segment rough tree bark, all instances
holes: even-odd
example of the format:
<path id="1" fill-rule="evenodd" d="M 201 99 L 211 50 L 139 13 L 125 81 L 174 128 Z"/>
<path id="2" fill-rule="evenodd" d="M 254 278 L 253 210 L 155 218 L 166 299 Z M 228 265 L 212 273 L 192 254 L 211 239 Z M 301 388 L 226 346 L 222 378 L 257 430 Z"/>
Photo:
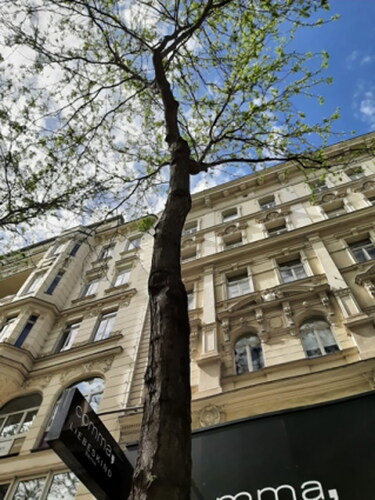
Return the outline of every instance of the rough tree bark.
<path id="1" fill-rule="evenodd" d="M 156 82 L 163 101 L 166 126 L 166 139 L 171 153 L 170 184 L 166 205 L 162 216 L 156 227 L 153 255 L 149 281 L 149 289 L 151 316 L 151 334 L 148 366 L 145 377 L 146 392 L 138 459 L 134 475 L 130 500 L 188 500 L 190 495 L 191 460 L 190 373 L 189 340 L 190 332 L 186 291 L 181 278 L 180 253 L 180 244 L 182 229 L 191 205 L 189 178 L 195 163 L 190 157 L 190 150 L 185 140 L 180 136 L 177 117 L 178 106 L 166 77 L 160 52 L 155 51 L 153 57 Z"/>

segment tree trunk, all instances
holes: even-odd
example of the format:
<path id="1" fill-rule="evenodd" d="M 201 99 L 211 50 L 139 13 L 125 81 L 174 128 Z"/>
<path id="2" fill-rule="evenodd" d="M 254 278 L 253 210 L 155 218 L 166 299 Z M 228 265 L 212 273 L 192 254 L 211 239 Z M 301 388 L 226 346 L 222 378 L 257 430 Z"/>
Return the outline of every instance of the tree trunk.
<path id="1" fill-rule="evenodd" d="M 156 228 L 152 265 L 149 280 L 149 289 L 151 313 L 151 334 L 148 366 L 145 377 L 146 393 L 138 459 L 134 476 L 132 492 L 130 498 L 134 500 L 188 500 L 190 496 L 191 456 L 191 418 L 190 409 L 191 401 L 190 378 L 189 339 L 190 333 L 186 291 L 181 279 L 180 254 L 180 244 L 182 228 L 191 204 L 188 166 L 186 161 L 177 161 L 171 167 L 171 176 L 170 187 L 165 210 Z"/>

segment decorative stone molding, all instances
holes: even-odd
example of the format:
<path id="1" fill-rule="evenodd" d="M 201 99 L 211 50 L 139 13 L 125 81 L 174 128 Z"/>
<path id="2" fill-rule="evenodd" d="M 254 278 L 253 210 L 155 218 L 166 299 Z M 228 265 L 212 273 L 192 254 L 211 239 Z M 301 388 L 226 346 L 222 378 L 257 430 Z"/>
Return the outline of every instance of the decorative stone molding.
<path id="1" fill-rule="evenodd" d="M 223 334 L 223 338 L 224 344 L 226 344 L 230 343 L 230 327 L 229 318 L 222 319 L 221 326 Z"/>
<path id="2" fill-rule="evenodd" d="M 375 188 L 375 182 L 370 180 L 363 182 L 362 184 L 354 189 L 354 192 L 358 192 L 362 193 L 367 191 L 374 190 Z"/>
<path id="3" fill-rule="evenodd" d="M 287 301 L 283 301 L 282 304 L 283 312 L 287 322 L 288 327 L 294 326 L 295 322 L 294 322 L 292 310 L 289 302 Z"/>
<path id="4" fill-rule="evenodd" d="M 190 352 L 192 357 L 196 356 L 198 352 L 199 342 L 201 328 L 201 324 L 200 319 L 192 319 L 194 320 L 190 320 Z"/>
<path id="5" fill-rule="evenodd" d="M 45 375 L 47 376 L 42 376 L 28 379 L 24 382 L 22 387 L 25 389 L 29 389 L 31 388 L 37 390 L 41 390 L 45 388 L 49 383 L 52 378 L 52 375 Z"/>
<path id="6" fill-rule="evenodd" d="M 61 385 L 65 386 L 69 379 L 73 380 L 80 376 L 84 379 L 84 375 L 88 373 L 96 371 L 100 372 L 104 374 L 111 368 L 114 358 L 114 356 L 112 356 L 103 360 L 95 360 L 90 362 L 84 363 L 77 367 L 72 370 L 66 371 L 61 374 L 60 379 Z"/>
<path id="7" fill-rule="evenodd" d="M 216 425 L 224 420 L 224 413 L 221 407 L 216 405 L 209 404 L 200 410 L 198 416 L 200 427 L 204 428 L 205 427 Z"/>
<path id="8" fill-rule="evenodd" d="M 321 302 L 326 309 L 327 309 L 329 317 L 334 315 L 334 311 L 332 309 L 328 295 L 326 292 L 320 292 L 319 295 Z"/>

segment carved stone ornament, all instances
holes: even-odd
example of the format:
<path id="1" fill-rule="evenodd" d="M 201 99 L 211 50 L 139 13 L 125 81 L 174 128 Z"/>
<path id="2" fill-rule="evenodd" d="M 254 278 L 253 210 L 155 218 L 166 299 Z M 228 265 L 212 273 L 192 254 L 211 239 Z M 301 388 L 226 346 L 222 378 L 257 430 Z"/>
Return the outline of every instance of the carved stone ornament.
<path id="1" fill-rule="evenodd" d="M 222 328 L 224 343 L 229 343 L 230 341 L 230 334 L 229 319 L 227 318 L 222 320 L 222 325 L 221 323 Z"/>
<path id="2" fill-rule="evenodd" d="M 282 215 L 277 211 L 272 211 L 265 217 L 265 221 L 267 222 L 269 221 L 278 219 L 282 217 Z"/>
<path id="3" fill-rule="evenodd" d="M 44 376 L 27 379 L 23 384 L 23 388 L 26 389 L 32 388 L 35 389 L 44 389 L 49 383 L 52 377 L 51 375 L 48 375 Z"/>
<path id="4" fill-rule="evenodd" d="M 373 181 L 367 181 L 363 183 L 361 187 L 361 191 L 366 191 L 370 190 L 375 189 L 375 182 Z"/>
<path id="5" fill-rule="evenodd" d="M 93 361 L 86 363 L 81 364 L 80 366 L 71 370 L 66 370 L 61 374 L 60 379 L 62 385 L 66 385 L 68 380 L 77 378 L 78 376 L 82 376 L 82 379 L 84 379 L 84 375 L 91 372 L 96 371 L 100 372 L 105 373 L 109 370 L 113 362 L 114 358 L 113 356 L 106 359 Z"/>
<path id="6" fill-rule="evenodd" d="M 210 404 L 200 410 L 199 415 L 199 422 L 201 427 L 213 426 L 219 424 L 222 420 L 222 413 L 220 407 Z"/>
<path id="7" fill-rule="evenodd" d="M 292 310 L 289 302 L 286 301 L 282 303 L 283 311 L 284 315 L 286 318 L 288 326 L 292 326 L 295 324 L 293 318 L 292 314 Z"/>
<path id="8" fill-rule="evenodd" d="M 336 201 L 337 199 L 337 197 L 332 193 L 327 193 L 321 197 L 321 202 L 323 203 L 327 203 L 332 201 Z"/>
<path id="9" fill-rule="evenodd" d="M 192 246 L 196 243 L 195 242 L 193 238 L 189 238 L 191 239 L 187 239 L 183 241 L 181 247 L 184 248 Z"/>

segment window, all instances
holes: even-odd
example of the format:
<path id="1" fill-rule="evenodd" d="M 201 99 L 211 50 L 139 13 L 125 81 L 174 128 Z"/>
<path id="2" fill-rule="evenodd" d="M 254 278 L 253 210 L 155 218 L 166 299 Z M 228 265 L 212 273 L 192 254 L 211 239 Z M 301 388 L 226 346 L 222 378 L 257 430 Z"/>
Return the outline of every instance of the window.
<path id="1" fill-rule="evenodd" d="M 116 312 L 113 312 L 102 315 L 98 324 L 95 330 L 94 337 L 94 341 L 96 341 L 105 339 L 109 337 L 112 330 L 112 327 L 116 316 Z"/>
<path id="2" fill-rule="evenodd" d="M 131 238 L 130 238 L 127 242 L 125 250 L 137 249 L 140 248 L 141 237 L 139 236 Z"/>
<path id="3" fill-rule="evenodd" d="M 311 320 L 313 321 L 308 321 L 301 325 L 300 330 L 300 336 L 303 348 L 307 357 L 312 358 L 339 351 L 339 349 L 336 342 L 329 325 L 324 320 Z"/>
<path id="4" fill-rule="evenodd" d="M 52 250 L 50 255 L 59 255 L 61 253 L 64 248 L 66 244 L 65 242 L 57 242 L 54 246 Z"/>
<path id="5" fill-rule="evenodd" d="M 194 309 L 195 307 L 195 302 L 194 293 L 191 289 L 191 291 L 187 291 L 187 295 L 188 309 L 189 311 Z"/>
<path id="6" fill-rule="evenodd" d="M 81 393 L 85 398 L 88 402 L 94 411 L 97 411 L 103 394 L 104 388 L 104 380 L 99 377 L 95 377 L 87 380 L 79 381 L 69 386 L 68 388 L 71 388 L 75 387 L 79 389 Z M 47 448 L 48 444 L 46 443 L 45 438 L 51 426 L 53 420 L 58 410 L 59 403 L 61 399 L 61 394 L 55 404 L 52 411 L 47 425 L 39 444 L 39 448 Z"/>
<path id="7" fill-rule="evenodd" d="M 18 480 L 14 491 L 9 500 L 23 500 L 27 499 L 44 500 L 56 500 L 57 498 L 65 500 L 74 500 L 76 497 L 76 492 L 79 482 L 76 476 L 71 472 L 58 473 L 49 473 L 48 475 L 24 480 Z M 0 499 L 5 498 L 4 496 L 1 496 L 1 486 L 0 488 Z"/>
<path id="8" fill-rule="evenodd" d="M 334 208 L 327 208 L 326 207 L 325 212 L 328 218 L 334 218 L 347 213 L 345 207 L 342 205 L 339 206 Z"/>
<path id="9" fill-rule="evenodd" d="M 114 250 L 114 245 L 107 245 L 102 248 L 98 258 L 98 260 L 105 260 L 111 258 Z"/>
<path id="10" fill-rule="evenodd" d="M 232 208 L 222 212 L 222 222 L 227 222 L 237 218 L 238 216 L 238 209 L 236 208 Z"/>
<path id="11" fill-rule="evenodd" d="M 4 323 L 0 329 L 0 341 L 2 341 L 6 339 L 9 335 L 9 331 L 10 332 L 17 318 L 15 317 L 9 317 L 11 318 L 7 318 Z"/>
<path id="12" fill-rule="evenodd" d="M 116 276 L 113 286 L 115 287 L 120 286 L 126 284 L 128 284 L 130 276 L 131 270 L 129 269 L 121 269 L 123 270 L 119 270 Z"/>
<path id="13" fill-rule="evenodd" d="M 49 286 L 46 292 L 44 293 L 48 294 L 52 295 L 52 294 L 59 283 L 64 274 L 64 271 L 59 271 Z"/>
<path id="14" fill-rule="evenodd" d="M 355 180 L 362 178 L 365 175 L 362 167 L 358 166 L 359 167 L 353 167 L 347 170 L 346 169 L 346 173 L 350 179 L 354 181 Z"/>
<path id="15" fill-rule="evenodd" d="M 12 444 L 10 438 L 24 434 L 26 434 L 31 426 L 35 416 L 37 413 L 42 400 L 41 396 L 38 394 L 31 394 L 29 395 L 16 398 L 5 404 L 0 411 L 0 442 L 7 438 L 6 440 L 9 441 L 9 447 Z M 12 450 L 10 448 L 7 453 Z"/>
<path id="16" fill-rule="evenodd" d="M 246 294 L 250 292 L 250 285 L 249 278 L 246 271 L 244 273 L 235 276 L 227 277 L 227 292 L 228 298 L 232 298 Z"/>
<path id="17" fill-rule="evenodd" d="M 96 290 L 97 290 L 98 286 L 100 280 L 97 278 L 86 283 L 81 292 L 80 297 L 86 297 L 95 294 Z"/>
<path id="18" fill-rule="evenodd" d="M 181 251 L 181 261 L 184 262 L 186 262 L 195 259 L 197 255 L 197 250 L 196 246 L 191 246 Z"/>
<path id="19" fill-rule="evenodd" d="M 26 339 L 31 330 L 39 317 L 36 315 L 30 315 L 26 323 L 21 332 L 14 345 L 17 347 L 21 347 L 21 346 Z"/>
<path id="20" fill-rule="evenodd" d="M 235 247 L 242 245 L 243 241 L 242 242 L 242 237 L 241 233 L 236 233 L 224 238 L 224 248 L 227 249 Z"/>
<path id="21" fill-rule="evenodd" d="M 39 272 L 35 274 L 34 275 L 28 283 L 26 287 L 23 291 L 22 294 L 26 294 L 31 293 L 37 290 L 37 289 L 41 284 L 43 280 L 45 272 Z"/>
<path id="22" fill-rule="evenodd" d="M 197 230 L 198 228 L 197 221 L 191 221 L 186 223 L 183 229 L 182 235 L 184 236 L 186 235 L 193 234 L 198 231 Z"/>
<path id="23" fill-rule="evenodd" d="M 288 231 L 285 221 L 284 221 L 273 227 L 268 227 L 267 229 L 268 235 L 269 237 L 279 235 L 287 232 Z"/>
<path id="24" fill-rule="evenodd" d="M 263 368 L 264 366 L 263 354 L 260 340 L 257 335 L 248 335 L 238 340 L 235 345 L 234 351 L 236 374 L 240 375 L 241 374 L 258 370 Z"/>
<path id="25" fill-rule="evenodd" d="M 303 265 L 299 258 L 291 261 L 279 264 L 279 269 L 282 281 L 285 283 L 301 279 L 307 276 Z"/>
<path id="26" fill-rule="evenodd" d="M 328 189 L 328 187 L 326 184 L 325 179 L 316 179 L 311 183 L 311 187 L 314 193 L 319 193 L 324 191 Z"/>
<path id="27" fill-rule="evenodd" d="M 81 246 L 81 243 L 75 243 L 70 252 L 70 256 L 76 256 L 77 253 Z"/>
<path id="28" fill-rule="evenodd" d="M 265 210 L 273 207 L 276 206 L 275 198 L 273 195 L 264 198 L 260 200 L 259 201 L 260 208 L 263 210 Z"/>
<path id="29" fill-rule="evenodd" d="M 373 243 L 368 238 L 348 245 L 357 263 L 358 262 L 364 262 L 370 260 L 375 259 L 375 247 Z"/>
<path id="30" fill-rule="evenodd" d="M 67 325 L 58 343 L 56 350 L 56 352 L 61 352 L 67 350 L 71 348 L 81 324 L 80 322 L 78 322 Z"/>

